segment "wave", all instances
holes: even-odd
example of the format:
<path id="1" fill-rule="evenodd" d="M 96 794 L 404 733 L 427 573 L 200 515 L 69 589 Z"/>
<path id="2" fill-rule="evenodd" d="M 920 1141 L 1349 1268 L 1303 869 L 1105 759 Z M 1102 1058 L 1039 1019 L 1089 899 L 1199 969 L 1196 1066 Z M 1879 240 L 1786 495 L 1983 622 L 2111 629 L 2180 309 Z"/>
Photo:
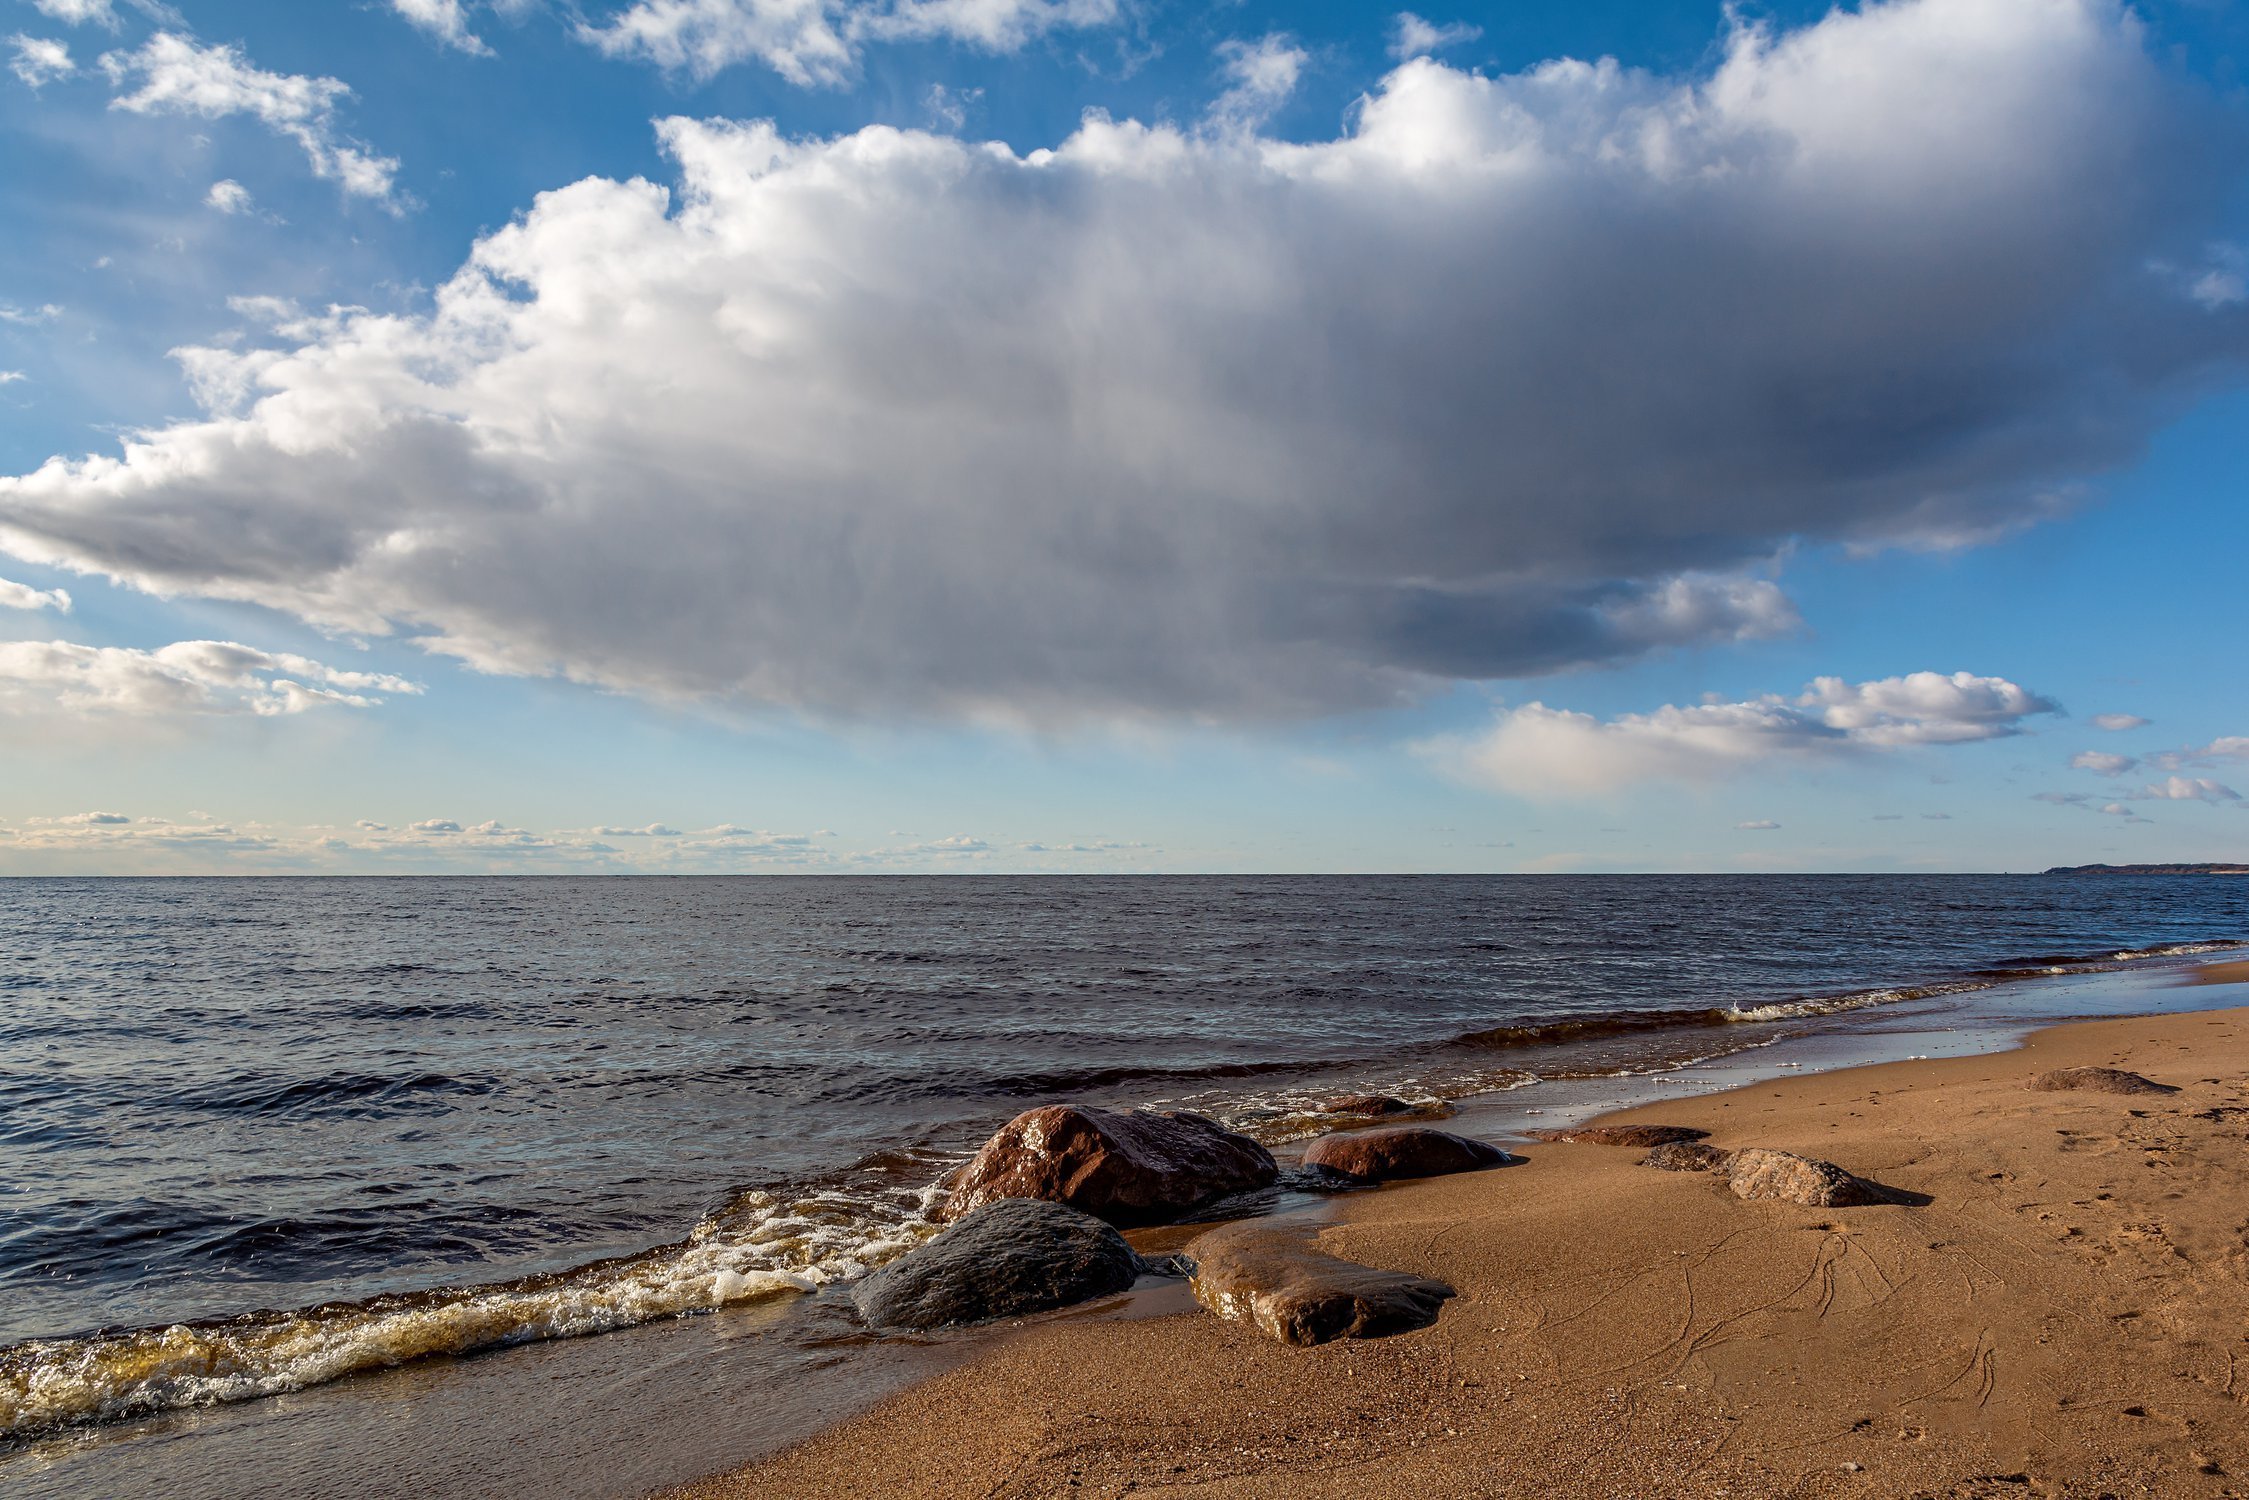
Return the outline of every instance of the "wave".
<path id="1" fill-rule="evenodd" d="M 279 1079 L 266 1075 L 244 1074 L 224 1083 L 173 1096 L 172 1105 L 215 1113 L 300 1118 L 338 1117 L 367 1118 L 431 1108 L 449 1096 L 479 1096 L 492 1092 L 495 1086 L 490 1080 L 462 1078 L 435 1072 L 396 1076 L 355 1073 L 337 1073 L 309 1079 Z"/>
<path id="2" fill-rule="evenodd" d="M 2020 958 L 1974 971 L 1963 979 L 1715 1006 L 1619 1010 L 1526 1025 L 1512 1025 L 1467 1032 L 1452 1038 L 1448 1045 L 1481 1048 L 1537 1047 L 1628 1034 L 1816 1018 L 1873 1007 L 1978 992 L 2011 980 L 2077 972 L 2094 972 L 2118 964 L 2229 951 L 2249 946 L 2243 939 L 2211 939 L 2084 954 Z"/>
<path id="3" fill-rule="evenodd" d="M 2241 940 L 2212 940 L 2203 942 L 2183 943 L 2140 950 L 2122 950 L 2108 956 L 2117 961 L 2132 961 L 2150 958 L 2195 956 L 2208 953 L 2233 950 L 2246 946 Z"/>
<path id="4" fill-rule="evenodd" d="M 925 1153 L 892 1152 L 830 1183 L 792 1192 L 748 1191 L 697 1225 L 685 1240 L 648 1251 L 510 1281 L 394 1294 L 279 1312 L 24 1342 L 0 1350 L 0 1440 L 21 1440 L 69 1426 L 270 1396 L 432 1356 L 597 1333 L 803 1292 L 871 1270 L 933 1234 L 938 1168 L 950 1162 Z"/>
<path id="5" fill-rule="evenodd" d="M 277 1394 L 415 1360 L 533 1341 L 582 1336 L 804 1292 L 871 1270 L 933 1235 L 943 1172 L 967 1154 L 916 1147 L 883 1153 L 819 1183 L 742 1193 L 674 1244 L 512 1280 L 391 1294 L 306 1308 L 29 1341 L 0 1349 L 0 1442 L 24 1439 L 69 1426 Z M 2016 977 L 2239 949 L 2243 941 L 2216 939 L 2020 961 L 1958 980 L 1719 1005 L 1622 1010 L 1465 1032 L 1436 1048 L 1457 1058 L 1415 1078 L 1396 1073 L 1376 1089 L 1408 1099 L 1423 1118 L 1441 1117 L 1449 1100 L 1577 1074 L 1472 1056 L 1639 1034 L 1701 1033 L 1686 1055 L 1602 1065 L 1602 1075 L 1665 1070 L 1791 1036 L 1784 1023 L 1986 989 Z M 408 1107 L 485 1084 L 435 1073 L 389 1078 L 343 1073 L 293 1085 L 245 1075 L 196 1103 L 280 1115 Z M 1249 1081 L 1273 1074 L 1332 1075 L 1370 1060 L 1300 1058 L 1185 1065 L 1085 1067 L 1009 1077 L 999 1088 L 948 1081 L 931 1093 L 979 1092 L 992 1099 L 1053 1096 L 1136 1083 Z M 1318 1107 L 1343 1087 L 1286 1082 L 1166 1102 L 1204 1109 L 1275 1144 L 1366 1121 L 1330 1115 Z M 286 1238 L 290 1227 L 252 1224 L 242 1235 Z"/>
<path id="6" fill-rule="evenodd" d="M 1731 1008 L 1723 1012 L 1729 1022 L 1769 1022 L 1834 1015 L 1865 1008 L 1975 992 L 1994 987 L 1998 980 L 1985 979 L 1868 990 L 1825 996 L 1807 997 Z"/>
<path id="7" fill-rule="evenodd" d="M 1734 1013 L 1723 1007 L 1696 1007 L 1667 1009 L 1621 1010 L 1540 1023 L 1503 1026 L 1462 1033 L 1450 1039 L 1446 1045 L 1465 1048 L 1504 1049 L 1546 1046 L 1586 1039 L 1726 1024 Z"/>
<path id="8" fill-rule="evenodd" d="M 1977 975 L 1998 978 L 2024 977 L 2081 970 L 2095 970 L 2108 964 L 2135 962 L 2151 959 L 2185 957 L 2249 947 L 2249 941 L 2233 939 L 2203 939 L 2175 943 L 2057 955 L 2040 955 L 2008 959 L 1990 967 L 1974 971 Z"/>

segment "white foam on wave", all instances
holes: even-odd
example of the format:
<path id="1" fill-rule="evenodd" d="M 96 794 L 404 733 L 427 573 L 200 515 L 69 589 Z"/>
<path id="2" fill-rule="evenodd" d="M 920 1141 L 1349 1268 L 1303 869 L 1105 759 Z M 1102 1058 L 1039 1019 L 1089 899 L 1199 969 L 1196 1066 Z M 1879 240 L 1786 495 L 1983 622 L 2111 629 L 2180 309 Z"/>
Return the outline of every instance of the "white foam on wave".
<path id="1" fill-rule="evenodd" d="M 1223 1125 L 1270 1147 L 1308 1139 L 1337 1130 L 1378 1123 L 1441 1119 L 1451 1114 L 1453 1101 L 1530 1086 L 1539 1081 L 1538 1075 L 1519 1068 L 1484 1068 L 1437 1075 L 1373 1075 L 1346 1083 L 1283 1086 L 1248 1092 L 1212 1091 L 1141 1101 L 1139 1108 L 1187 1109 L 1212 1116 Z M 1394 1097 L 1413 1107 L 1413 1113 L 1374 1117 L 1333 1112 L 1327 1106 L 1343 1095 L 1363 1095 Z"/>
<path id="2" fill-rule="evenodd" d="M 2212 941 L 2206 942 L 2176 944 L 2139 950 L 2120 950 L 2111 955 L 2115 961 L 2132 961 L 2150 958 L 2195 956 L 2236 949 L 2244 945 L 2236 941 Z"/>
<path id="3" fill-rule="evenodd" d="M 22 1343 L 0 1351 L 0 1438 L 16 1438 L 69 1425 L 279 1394 L 430 1356 L 600 1333 L 648 1322 L 809 1291 L 871 1270 L 937 1232 L 930 1213 L 941 1191 L 934 1183 L 920 1189 L 867 1192 L 830 1188 L 790 1196 L 751 1191 L 698 1225 L 684 1243 L 502 1284 L 391 1295 L 357 1303 L 331 1303 L 303 1311 Z"/>
<path id="4" fill-rule="evenodd" d="M 1993 981 L 1981 980 L 1942 984 L 1878 989 L 1826 997 L 1811 997 L 1756 1005 L 1732 1007 L 1723 1013 L 1728 1022 L 1772 1022 L 1835 1015 L 1866 1008 L 1975 992 L 1993 987 Z"/>

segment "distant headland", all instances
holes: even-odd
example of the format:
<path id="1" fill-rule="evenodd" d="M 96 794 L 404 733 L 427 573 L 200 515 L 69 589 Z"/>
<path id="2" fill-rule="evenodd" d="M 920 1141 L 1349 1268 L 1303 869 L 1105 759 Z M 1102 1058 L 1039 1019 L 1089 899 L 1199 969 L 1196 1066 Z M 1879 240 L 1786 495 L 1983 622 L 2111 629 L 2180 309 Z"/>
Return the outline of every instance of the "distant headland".
<path id="1" fill-rule="evenodd" d="M 2050 875 L 2249 875 L 2249 864 L 2231 863 L 2169 863 L 2165 864 L 2127 864 L 2123 865 L 2093 864 L 2074 866 L 2052 867 L 2042 873 Z"/>

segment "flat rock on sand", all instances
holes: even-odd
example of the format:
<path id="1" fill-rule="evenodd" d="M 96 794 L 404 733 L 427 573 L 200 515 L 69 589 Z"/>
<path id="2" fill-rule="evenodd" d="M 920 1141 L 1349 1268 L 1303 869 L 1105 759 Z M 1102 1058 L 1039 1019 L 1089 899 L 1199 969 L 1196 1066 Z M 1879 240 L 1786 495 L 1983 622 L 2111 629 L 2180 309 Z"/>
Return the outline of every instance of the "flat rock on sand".
<path id="1" fill-rule="evenodd" d="M 1054 1203 L 1030 1199 L 1002 1199 L 970 1213 L 925 1244 L 870 1274 L 853 1288 L 853 1300 L 862 1317 L 875 1327 L 926 1330 L 1022 1316 L 1074 1304 L 1130 1288 L 1144 1264 L 1115 1228 L 1091 1216 Z"/>
<path id="2" fill-rule="evenodd" d="M 1116 1112 L 1073 1106 L 1051 1106 L 1024 1112 L 1000 1129 L 958 1176 L 940 1216 L 956 1219 L 992 1202 L 1015 1198 L 1041 1199 L 1066 1204 L 1119 1226 L 1164 1223 L 1211 1199 L 1271 1183 L 1279 1170 L 1271 1154 L 1260 1144 L 1193 1112 Z"/>
<path id="3" fill-rule="evenodd" d="M 1627 1125 L 1593 1125 L 1529 1131 L 1532 1138 L 1552 1143 L 1585 1144 L 1646 1149 L 1701 1140 L 1709 1134 L 1707 1130 L 1683 1126 L 1648 1124 Z"/>
<path id="4" fill-rule="evenodd" d="M 1641 1161 L 1640 1165 L 1670 1171 L 1708 1171 L 1725 1170 L 1730 1164 L 1734 1154 L 1730 1151 L 1694 1142 L 1673 1142 L 1656 1146 Z"/>
<path id="5" fill-rule="evenodd" d="M 1190 1282 L 1197 1300 L 1219 1317 L 1250 1324 L 1286 1345 L 1313 1345 L 1340 1338 L 1372 1338 L 1429 1326 L 1455 1289 L 1445 1283 L 1406 1273 L 1378 1269 L 1319 1252 L 1295 1229 L 1252 1221 L 1225 1226 L 1192 1240 L 1184 1253 L 1193 1265 Z"/>
<path id="6" fill-rule="evenodd" d="M 2138 1073 L 2109 1067 L 2087 1066 L 2060 1069 L 2039 1074 L 2029 1080 L 2025 1087 L 2038 1091 L 2084 1091 L 2123 1095 L 2171 1094 L 2178 1092 L 2177 1088 L 2157 1083 Z"/>
<path id="7" fill-rule="evenodd" d="M 1733 1153 L 1727 1166 L 1728 1184 L 1736 1195 L 1747 1200 L 1776 1200 L 1821 1207 L 1843 1207 L 1896 1202 L 1895 1196 L 1888 1190 L 1853 1175 L 1835 1164 L 1769 1148 L 1746 1148 Z"/>
<path id="8" fill-rule="evenodd" d="M 1366 1182 L 1431 1177 L 1503 1165 L 1516 1160 L 1509 1153 L 1483 1142 L 1425 1127 L 1393 1127 L 1325 1136 L 1313 1142 L 1304 1152 L 1304 1164 L 1342 1172 Z"/>

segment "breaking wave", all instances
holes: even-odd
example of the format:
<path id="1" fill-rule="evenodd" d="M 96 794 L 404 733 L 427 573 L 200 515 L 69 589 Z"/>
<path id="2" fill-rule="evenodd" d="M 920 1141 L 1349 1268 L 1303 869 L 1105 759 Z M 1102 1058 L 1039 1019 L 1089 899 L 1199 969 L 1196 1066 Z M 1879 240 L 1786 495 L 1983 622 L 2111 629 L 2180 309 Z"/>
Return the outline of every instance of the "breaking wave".
<path id="1" fill-rule="evenodd" d="M 0 1439 L 22 1439 L 63 1427 L 284 1393 L 432 1356 L 592 1334 L 806 1291 L 867 1272 L 937 1232 L 930 1212 L 940 1192 L 934 1181 L 945 1161 L 931 1153 L 891 1153 L 856 1172 L 886 1179 L 873 1189 L 843 1181 L 795 1193 L 747 1192 L 697 1225 L 685 1240 L 648 1251 L 510 1281 L 325 1303 L 309 1308 L 20 1343 L 0 1350 Z"/>

